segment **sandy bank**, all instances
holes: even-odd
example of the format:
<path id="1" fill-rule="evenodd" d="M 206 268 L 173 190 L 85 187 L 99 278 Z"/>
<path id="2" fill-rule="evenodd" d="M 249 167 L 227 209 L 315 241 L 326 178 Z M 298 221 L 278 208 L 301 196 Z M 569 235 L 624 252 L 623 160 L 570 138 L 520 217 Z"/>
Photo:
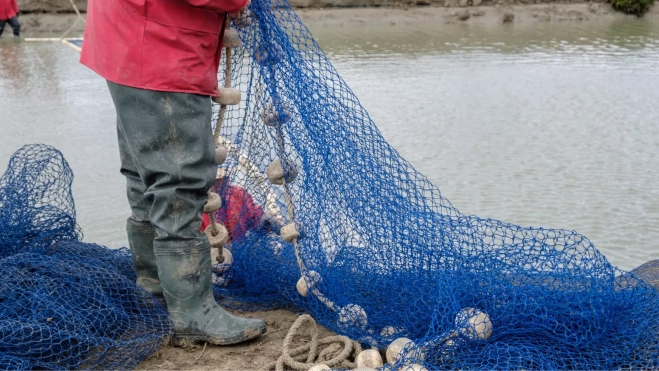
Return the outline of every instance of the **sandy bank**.
<path id="1" fill-rule="evenodd" d="M 429 25 L 439 25 L 459 22 L 492 24 L 503 23 L 504 18 L 514 24 L 522 23 L 603 20 L 613 20 L 633 17 L 612 10 L 608 4 L 600 3 L 590 3 L 566 4 L 552 3 L 550 4 L 473 6 L 463 7 L 416 6 L 405 8 L 398 7 L 342 8 L 320 9 L 300 8 L 296 10 L 306 25 L 313 29 L 352 26 L 399 26 L 424 24 Z M 77 15 L 69 13 L 31 13 L 21 15 L 20 19 L 23 25 L 23 35 L 28 37 L 35 36 L 60 36 L 75 20 Z M 659 7 L 655 5 L 645 17 L 654 19 L 659 18 Z M 81 35 L 85 25 L 81 21 L 73 30 L 72 35 Z"/>
<path id="2" fill-rule="evenodd" d="M 614 11 L 609 4 L 599 3 L 563 4 L 554 3 L 550 4 L 514 5 L 500 5 L 457 7 L 438 7 L 382 8 L 296 9 L 305 24 L 312 28 L 327 27 L 362 26 L 440 25 L 459 22 L 492 24 L 503 23 L 527 23 L 603 20 L 614 20 L 634 17 Z M 659 7 L 653 7 L 645 18 L 659 18 Z"/>
<path id="3" fill-rule="evenodd" d="M 276 360 L 281 354 L 281 346 L 290 328 L 299 315 L 285 310 L 273 310 L 275 311 L 244 313 L 237 313 L 242 317 L 259 318 L 265 321 L 268 327 L 267 333 L 251 342 L 230 346 L 207 346 L 204 351 L 203 345 L 187 349 L 165 346 L 138 365 L 135 370 L 189 370 L 240 371 L 256 370 L 268 363 Z M 305 326 L 299 332 L 293 347 L 307 344 L 310 339 L 310 329 Z M 320 339 L 334 334 L 322 327 L 318 326 Z"/>

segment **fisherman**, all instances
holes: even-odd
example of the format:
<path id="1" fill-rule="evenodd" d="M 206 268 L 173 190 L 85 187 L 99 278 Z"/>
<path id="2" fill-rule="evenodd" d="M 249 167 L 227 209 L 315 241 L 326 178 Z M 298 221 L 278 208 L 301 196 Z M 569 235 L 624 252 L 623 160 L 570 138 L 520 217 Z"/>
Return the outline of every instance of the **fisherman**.
<path id="1" fill-rule="evenodd" d="M 0 0 L 0 37 L 3 33 L 4 29 L 6 23 L 9 23 L 13 30 L 14 37 L 20 37 L 20 28 L 21 26 L 18 20 L 18 14 L 19 10 L 18 5 L 16 0 Z"/>
<path id="2" fill-rule="evenodd" d="M 267 330 L 262 320 L 241 318 L 228 313 L 216 303 L 212 293 L 210 247 L 208 238 L 200 230 L 202 213 L 209 189 L 214 185 L 217 167 L 211 125 L 212 110 L 210 97 L 218 95 L 217 73 L 220 61 L 223 31 L 228 13 L 237 13 L 249 6 L 249 0 L 89 0 L 81 62 L 106 79 L 116 110 L 121 172 L 126 177 L 128 199 L 132 212 L 127 221 L 128 240 L 137 274 L 137 285 L 156 295 L 164 295 L 170 318 L 174 325 L 174 345 L 185 346 L 199 341 L 218 345 L 238 343 L 260 336 Z"/>

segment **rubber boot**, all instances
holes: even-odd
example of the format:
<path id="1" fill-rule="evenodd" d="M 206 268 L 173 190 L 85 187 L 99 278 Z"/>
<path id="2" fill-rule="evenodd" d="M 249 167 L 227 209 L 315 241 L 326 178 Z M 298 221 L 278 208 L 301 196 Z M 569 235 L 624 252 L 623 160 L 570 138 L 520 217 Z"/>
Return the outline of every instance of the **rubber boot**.
<path id="1" fill-rule="evenodd" d="M 146 291 L 156 296 L 162 297 L 163 293 L 158 275 L 158 271 L 156 265 L 156 259 L 153 246 L 156 235 L 155 231 L 150 222 L 139 222 L 129 218 L 126 227 L 130 249 L 137 277 L 136 284 Z"/>
<path id="2" fill-rule="evenodd" d="M 266 325 L 262 320 L 242 318 L 232 315 L 219 306 L 213 296 L 211 280 L 211 256 L 209 244 L 189 249 L 157 249 L 156 254 L 158 271 L 166 301 L 170 319 L 174 325 L 173 343 L 177 346 L 189 346 L 197 342 L 206 342 L 216 345 L 223 345 L 240 343 L 257 337 L 266 332 Z"/>

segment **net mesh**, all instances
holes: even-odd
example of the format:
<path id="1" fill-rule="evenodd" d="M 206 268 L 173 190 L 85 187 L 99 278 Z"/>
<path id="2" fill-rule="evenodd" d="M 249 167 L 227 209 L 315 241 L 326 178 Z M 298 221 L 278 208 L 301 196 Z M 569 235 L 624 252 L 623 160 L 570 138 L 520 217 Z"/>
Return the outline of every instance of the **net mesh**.
<path id="1" fill-rule="evenodd" d="M 11 157 L 7 172 L 0 179 L 0 310 L 0 369 L 24 370 L 41 369 L 130 369 L 158 349 L 169 334 L 171 326 L 165 310 L 155 298 L 135 285 L 135 274 L 128 249 L 111 250 L 101 246 L 80 242 L 82 235 L 76 224 L 74 205 L 71 193 L 72 172 L 59 151 L 45 145 L 30 145 L 22 148 Z"/>
<path id="2" fill-rule="evenodd" d="M 254 0 L 246 17 L 232 21 L 244 45 L 232 51 L 230 84 L 245 94 L 241 104 L 226 111 L 219 141 L 230 149 L 221 193 L 226 204 L 239 211 L 235 216 L 223 210 L 216 216 L 224 223 L 236 225 L 231 242 L 235 263 L 216 269 L 215 294 L 224 305 L 243 310 L 286 308 L 310 314 L 329 329 L 383 350 L 393 342 L 401 347 L 400 357 L 386 368 L 398 370 L 403 365 L 421 364 L 430 369 L 659 369 L 659 292 L 634 274 L 615 269 L 585 236 L 569 230 L 526 228 L 496 220 L 462 214 L 388 144 L 287 2 Z M 171 329 L 165 311 L 154 298 L 137 287 L 129 252 L 80 242 L 71 193 L 72 172 L 60 153 L 49 146 L 31 145 L 16 152 L 0 182 L 0 368 L 10 369 L 130 369 L 158 348 Z M 302 235 L 296 244 L 284 242 L 277 232 L 279 224 L 296 223 Z M 282 162 L 285 185 L 272 185 L 265 170 L 277 158 Z M 266 227 L 254 221 L 253 202 L 274 220 Z M 251 197 L 232 198 L 237 187 L 242 187 Z"/>
<path id="3" fill-rule="evenodd" d="M 331 330 L 382 349 L 399 337 L 411 338 L 393 370 L 405 364 L 422 364 L 431 369 L 581 369 L 659 368 L 659 297 L 657 291 L 634 275 L 614 268 L 586 237 L 569 230 L 529 228 L 460 213 L 442 194 L 386 141 L 290 6 L 279 0 L 254 0 L 247 15 L 232 22 L 243 43 L 231 55 L 229 85 L 243 92 L 242 104 L 229 109 L 223 119 L 219 143 L 229 148 L 229 160 L 222 165 L 232 186 L 242 186 L 262 209 L 285 223 L 296 222 L 303 235 L 299 240 L 300 268 L 293 243 L 286 243 L 273 229 L 255 228 L 236 234 L 231 247 L 235 260 L 215 289 L 219 301 L 236 309 L 286 308 L 307 312 Z M 268 166 L 276 159 L 282 160 L 284 176 L 289 178 L 285 186 L 271 184 L 266 175 Z M 306 297 L 299 294 L 295 286 L 301 276 L 308 293 Z M 234 202 L 224 187 L 222 195 L 226 203 Z M 221 84 L 228 82 L 221 72 Z"/>

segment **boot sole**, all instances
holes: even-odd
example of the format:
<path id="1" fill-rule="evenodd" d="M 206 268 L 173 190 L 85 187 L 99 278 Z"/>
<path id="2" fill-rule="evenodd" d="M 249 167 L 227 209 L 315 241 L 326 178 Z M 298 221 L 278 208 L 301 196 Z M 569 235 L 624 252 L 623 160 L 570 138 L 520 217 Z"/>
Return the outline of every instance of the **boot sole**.
<path id="1" fill-rule="evenodd" d="M 238 335 L 226 338 L 222 338 L 199 334 L 174 334 L 172 337 L 172 342 L 174 346 L 181 347 L 189 347 L 197 343 L 207 342 L 213 345 L 228 345 L 235 344 L 255 339 L 266 332 L 266 326 L 247 330 Z"/>

